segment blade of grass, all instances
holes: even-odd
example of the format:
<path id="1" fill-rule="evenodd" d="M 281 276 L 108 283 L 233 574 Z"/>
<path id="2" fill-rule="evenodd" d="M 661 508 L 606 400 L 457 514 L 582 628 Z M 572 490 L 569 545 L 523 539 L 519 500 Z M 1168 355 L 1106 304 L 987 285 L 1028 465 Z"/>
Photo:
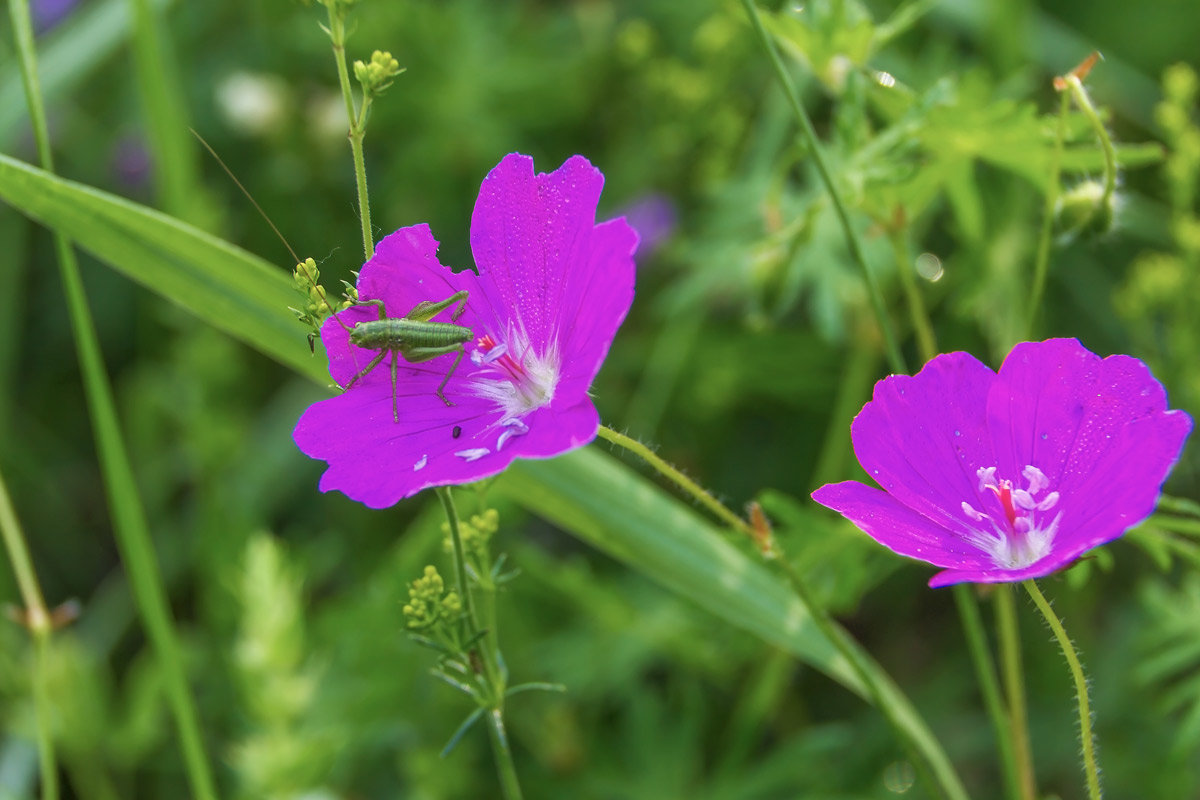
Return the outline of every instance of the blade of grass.
<path id="1" fill-rule="evenodd" d="M 194 795 L 202 800 L 215 800 L 216 793 L 201 739 L 196 711 L 192 700 L 162 580 L 158 572 L 148 526 L 117 419 L 112 393 L 73 248 L 65 232 L 57 231 L 55 245 L 89 409 L 118 544 L 148 634 L 161 667 L 169 703 L 174 714 L 188 777 Z M 54 169 L 38 79 L 34 40 L 28 0 L 9 0 L 9 4 L 27 102 L 40 160 L 50 174 Z"/>
<path id="2" fill-rule="evenodd" d="M 79 245 L 140 284 L 182 306 L 202 320 L 249 344 L 300 373 L 329 384 L 323 359 L 313 357 L 289 307 L 300 300 L 289 275 L 260 258 L 174 218 L 132 202 L 53 175 L 0 154 L 0 197 L 33 219 L 71 236 Z"/>
<path id="3" fill-rule="evenodd" d="M 167 211 L 178 218 L 198 222 L 204 191 L 198 176 L 195 150 L 189 133 L 190 127 L 183 101 L 185 94 L 167 41 L 161 32 L 162 24 L 161 15 L 150 0 L 128 0 L 133 20 L 134 63 L 140 97 L 146 121 L 158 202 Z"/>

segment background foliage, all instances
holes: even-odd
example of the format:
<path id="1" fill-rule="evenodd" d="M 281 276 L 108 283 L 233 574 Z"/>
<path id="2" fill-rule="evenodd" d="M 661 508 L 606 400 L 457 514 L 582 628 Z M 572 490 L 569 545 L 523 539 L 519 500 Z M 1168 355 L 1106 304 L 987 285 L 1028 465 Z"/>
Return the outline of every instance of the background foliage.
<path id="1" fill-rule="evenodd" d="M 847 424 L 887 368 L 863 288 L 788 112 L 737 2 L 448 2 L 363 0 L 354 10 L 351 58 L 389 49 L 408 70 L 374 107 L 365 145 L 376 234 L 429 221 L 447 264 L 469 264 L 468 221 L 480 180 L 506 151 L 530 152 L 544 171 L 581 152 L 606 173 L 602 217 L 628 213 L 643 233 L 637 299 L 593 392 L 605 422 L 649 442 L 735 506 L 760 499 L 791 556 L 840 619 L 895 678 L 941 739 L 975 798 L 1000 797 L 992 742 L 948 593 L 926 590 L 927 571 L 893 557 L 806 499 L 821 482 L 855 475 Z M 1194 205 L 1200 158 L 1195 71 L 1173 64 L 1192 53 L 1190 3 L 1145 4 L 1136 16 L 1114 0 L 1053 4 L 949 0 L 903 6 L 828 2 L 771 17 L 771 28 L 799 79 L 901 331 L 910 368 L 920 362 L 897 267 L 933 253 L 943 272 L 919 283 L 941 351 L 966 349 L 995 365 L 1021 332 L 1045 195 L 1058 99 L 1049 82 L 1097 48 L 1106 56 L 1087 82 L 1121 148 L 1121 203 L 1113 231 L 1057 238 L 1038 336 L 1077 336 L 1096 353 L 1129 352 L 1148 361 L 1178 407 L 1200 416 L 1200 229 Z M 444 761 L 437 754 L 471 707 L 428 674 L 434 657 L 405 638 L 400 608 L 426 563 L 443 561 L 440 511 L 427 495 L 382 513 L 315 491 L 321 467 L 296 451 L 289 430 L 322 390 L 86 254 L 82 268 L 135 470 L 180 629 L 207 742 L 227 797 L 484 797 L 496 791 L 486 743 L 476 730 Z M 487 494 L 502 514 L 495 545 L 521 573 L 499 598 L 503 652 L 515 677 L 566 684 L 566 694 L 522 694 L 507 710 L 527 797 L 878 798 L 907 787 L 904 754 L 879 714 L 821 673 L 657 583 L 651 564 L 632 570 L 512 503 L 525 485 L 518 476 Z M 292 258 L 217 166 L 193 141 L 150 157 L 152 123 L 180 115 L 217 150 L 301 255 L 315 256 L 330 287 L 362 263 L 344 114 L 319 9 L 285 1 L 161 3 L 171 108 L 142 100 L 123 1 L 88 0 L 38 38 L 59 174 L 167 211 L 289 270 Z M 51 674 L 58 741 L 68 788 L 79 798 L 180 796 L 185 782 L 162 691 L 115 547 L 49 235 L 7 205 L 0 217 L 0 460 L 50 602 L 79 598 L 81 619 L 54 637 Z M 1048 587 L 1090 667 L 1106 781 L 1116 796 L 1175 799 L 1200 792 L 1200 541 L 1187 512 L 1161 515 Z M 1068 678 L 1040 623 L 1022 613 L 1034 754 L 1044 792 L 1081 797 Z M 25 633 L 0 624 L 0 797 L 30 798 L 36 774 Z M 0 152 L 35 163 L 8 27 L 0 38 Z M 1067 188 L 1100 173 L 1099 146 L 1080 116 L 1071 116 L 1065 165 Z M 1191 444 L 1167 488 L 1174 496 L 1200 497 L 1199 455 Z M 10 572 L 2 569 L 0 600 L 19 602 Z"/>

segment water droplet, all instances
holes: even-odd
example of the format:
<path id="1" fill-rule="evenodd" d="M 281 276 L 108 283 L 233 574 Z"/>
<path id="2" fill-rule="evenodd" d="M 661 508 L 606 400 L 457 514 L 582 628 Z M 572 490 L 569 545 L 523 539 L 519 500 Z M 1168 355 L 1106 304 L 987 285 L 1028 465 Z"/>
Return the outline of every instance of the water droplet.
<path id="1" fill-rule="evenodd" d="M 954 434 L 957 437 L 961 437 L 961 435 L 962 435 L 960 430 L 956 430 L 955 429 Z"/>

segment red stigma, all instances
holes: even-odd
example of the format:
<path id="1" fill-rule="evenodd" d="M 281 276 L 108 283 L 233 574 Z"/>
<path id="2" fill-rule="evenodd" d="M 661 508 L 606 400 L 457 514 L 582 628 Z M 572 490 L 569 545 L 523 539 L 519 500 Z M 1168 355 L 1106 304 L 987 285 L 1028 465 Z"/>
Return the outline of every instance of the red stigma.
<path id="1" fill-rule="evenodd" d="M 1017 513 L 1012 500 L 1012 486 L 1011 482 L 1007 480 L 1002 480 L 998 487 L 988 487 L 994 492 L 1002 507 L 1011 529 L 1015 526 Z"/>
<path id="2" fill-rule="evenodd" d="M 523 364 L 513 359 L 509 354 L 506 353 L 495 359 L 493 363 L 504 369 L 514 381 L 522 381 L 527 374 Z M 479 350 L 487 354 L 498 345 L 488 333 L 478 338 L 476 343 Z"/>

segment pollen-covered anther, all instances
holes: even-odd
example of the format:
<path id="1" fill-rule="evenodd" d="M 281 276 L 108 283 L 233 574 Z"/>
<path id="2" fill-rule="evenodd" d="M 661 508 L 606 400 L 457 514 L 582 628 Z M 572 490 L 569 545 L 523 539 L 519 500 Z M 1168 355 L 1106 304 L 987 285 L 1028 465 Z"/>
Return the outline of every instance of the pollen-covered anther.
<path id="1" fill-rule="evenodd" d="M 520 326 L 512 326 L 502 341 L 498 342 L 489 333 L 479 337 L 471 357 L 473 363 L 480 368 L 473 376 L 470 387 L 476 395 L 490 400 L 499 405 L 503 413 L 501 425 L 510 426 L 501 436 L 498 447 L 509 439 L 526 431 L 511 426 L 510 420 L 517 420 L 526 413 L 549 404 L 553 399 L 559 376 L 559 361 L 557 348 L 551 347 L 547 353 L 536 353 Z"/>
<path id="2" fill-rule="evenodd" d="M 1049 482 L 1042 470 L 1028 464 L 1020 473 L 1027 483 L 1027 488 L 1015 488 L 1011 480 L 996 478 L 997 466 L 984 467 L 977 470 L 980 491 L 987 490 L 994 495 L 1003 514 L 1003 520 L 998 522 L 998 517 L 977 510 L 965 502 L 961 503 L 964 514 L 974 522 L 991 522 L 992 531 L 975 531 L 970 540 L 990 554 L 997 565 L 1009 569 L 1027 566 L 1039 560 L 1049 552 L 1059 521 L 1058 515 L 1047 524 L 1038 520 L 1037 515 L 1054 507 L 1060 498 L 1058 492 L 1050 492 L 1039 500 L 1035 496 L 1048 486 Z"/>

